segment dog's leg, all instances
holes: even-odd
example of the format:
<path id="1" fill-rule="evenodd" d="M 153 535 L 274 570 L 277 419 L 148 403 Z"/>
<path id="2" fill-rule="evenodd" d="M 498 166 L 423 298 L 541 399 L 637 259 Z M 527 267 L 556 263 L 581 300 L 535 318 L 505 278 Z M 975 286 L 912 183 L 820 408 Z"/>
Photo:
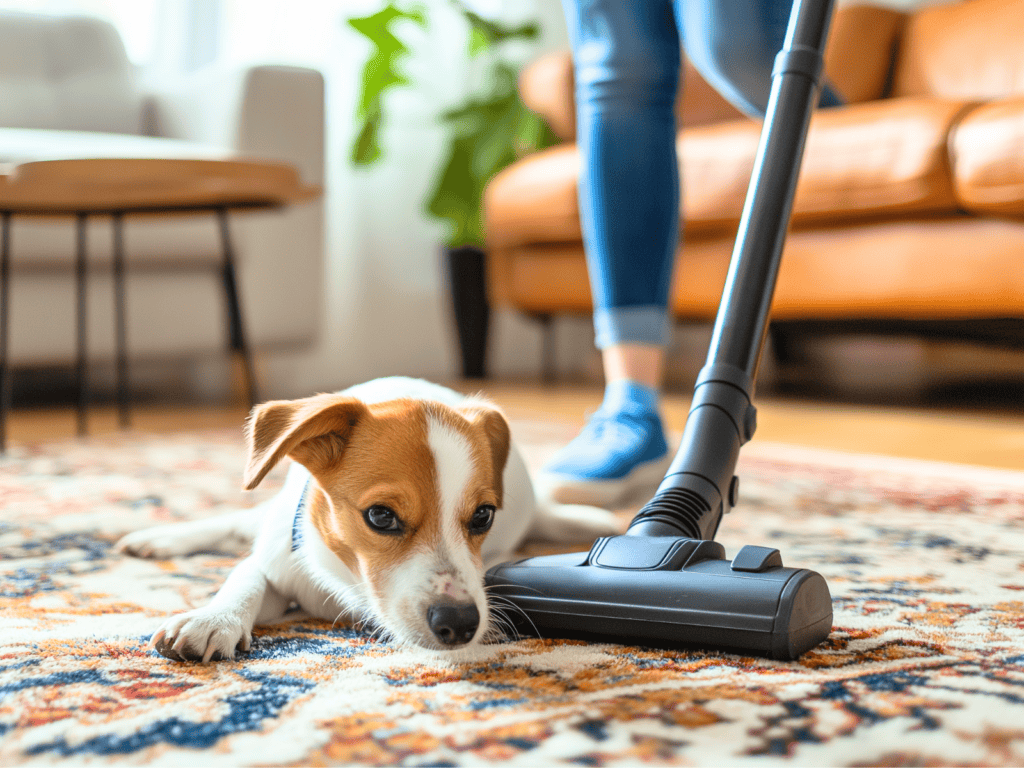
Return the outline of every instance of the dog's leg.
<path id="1" fill-rule="evenodd" d="M 264 509 L 257 507 L 200 520 L 162 525 L 133 532 L 122 537 L 115 545 L 115 551 L 137 556 L 161 559 L 176 556 L 193 554 L 200 551 L 222 548 L 236 549 L 251 543 L 258 532 Z"/>
<path id="2" fill-rule="evenodd" d="M 208 605 L 171 618 L 164 622 L 153 636 L 152 644 L 161 654 L 175 660 L 204 661 L 234 658 L 235 650 L 247 651 L 251 643 L 251 631 L 258 618 L 261 623 L 279 618 L 287 608 L 288 600 L 272 588 L 253 555 L 241 562 L 230 574 L 224 584 Z"/>
<path id="3" fill-rule="evenodd" d="M 600 508 L 583 505 L 558 504 L 547 499 L 537 498 L 537 513 L 532 522 L 528 537 L 557 542 L 582 542 L 591 543 L 598 537 L 619 535 L 624 532 L 624 525 L 613 513 Z"/>

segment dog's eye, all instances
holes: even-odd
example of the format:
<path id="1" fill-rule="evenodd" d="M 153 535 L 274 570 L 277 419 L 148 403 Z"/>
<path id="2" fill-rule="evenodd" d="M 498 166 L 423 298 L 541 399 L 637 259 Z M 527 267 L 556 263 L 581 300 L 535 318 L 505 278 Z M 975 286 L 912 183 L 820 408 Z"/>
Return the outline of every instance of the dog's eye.
<path id="1" fill-rule="evenodd" d="M 364 518 L 370 527 L 379 532 L 389 534 L 398 534 L 402 532 L 403 528 L 401 521 L 395 512 L 388 507 L 381 505 L 374 505 L 364 511 Z"/>
<path id="2" fill-rule="evenodd" d="M 469 525 L 469 530 L 471 534 L 482 534 L 487 532 L 491 527 L 493 522 L 495 511 L 495 507 L 490 505 L 483 505 L 477 508 L 470 520 Z"/>

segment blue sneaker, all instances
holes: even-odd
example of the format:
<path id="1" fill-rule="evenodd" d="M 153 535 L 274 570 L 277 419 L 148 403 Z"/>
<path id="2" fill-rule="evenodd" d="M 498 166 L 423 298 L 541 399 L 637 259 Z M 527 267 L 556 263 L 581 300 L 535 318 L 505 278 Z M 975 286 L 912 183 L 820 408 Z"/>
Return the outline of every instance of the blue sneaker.
<path id="1" fill-rule="evenodd" d="M 671 461 L 661 419 L 657 410 L 658 398 L 656 390 L 628 381 L 610 383 L 601 407 L 590 419 L 578 436 L 554 456 L 538 477 L 539 490 L 554 501 L 567 504 L 585 504 L 608 508 L 621 505 L 640 492 L 655 491 Z"/>

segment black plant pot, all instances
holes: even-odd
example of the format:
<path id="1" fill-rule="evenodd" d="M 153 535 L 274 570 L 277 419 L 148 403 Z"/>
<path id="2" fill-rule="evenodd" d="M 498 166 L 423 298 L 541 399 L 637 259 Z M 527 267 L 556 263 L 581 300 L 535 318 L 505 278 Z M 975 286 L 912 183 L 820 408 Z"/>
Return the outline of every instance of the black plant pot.
<path id="1" fill-rule="evenodd" d="M 490 311 L 487 295 L 486 268 L 486 255 L 484 251 L 473 246 L 464 246 L 455 248 L 445 247 L 444 260 L 447 268 L 455 323 L 460 350 L 463 376 L 469 378 L 482 378 L 486 376 L 486 356 Z"/>

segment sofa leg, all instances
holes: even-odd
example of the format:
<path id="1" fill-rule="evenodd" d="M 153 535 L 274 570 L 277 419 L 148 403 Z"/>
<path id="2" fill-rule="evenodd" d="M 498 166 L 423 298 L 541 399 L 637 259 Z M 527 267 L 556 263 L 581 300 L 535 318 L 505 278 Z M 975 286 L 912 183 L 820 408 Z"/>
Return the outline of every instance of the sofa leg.
<path id="1" fill-rule="evenodd" d="M 543 314 L 536 317 L 542 328 L 542 364 L 541 373 L 543 383 L 550 384 L 555 382 L 557 377 L 556 366 L 555 331 L 554 317 L 549 314 Z"/>
<path id="2" fill-rule="evenodd" d="M 798 345 L 795 341 L 792 331 L 779 323 L 770 323 L 769 331 L 772 353 L 776 363 L 781 367 L 784 367 L 799 362 L 801 358 Z"/>
<path id="3" fill-rule="evenodd" d="M 490 314 L 490 306 L 487 298 L 486 255 L 481 249 L 471 246 L 445 248 L 444 252 L 449 280 L 453 312 L 461 359 L 461 375 L 466 378 L 487 378 L 486 359 Z"/>

